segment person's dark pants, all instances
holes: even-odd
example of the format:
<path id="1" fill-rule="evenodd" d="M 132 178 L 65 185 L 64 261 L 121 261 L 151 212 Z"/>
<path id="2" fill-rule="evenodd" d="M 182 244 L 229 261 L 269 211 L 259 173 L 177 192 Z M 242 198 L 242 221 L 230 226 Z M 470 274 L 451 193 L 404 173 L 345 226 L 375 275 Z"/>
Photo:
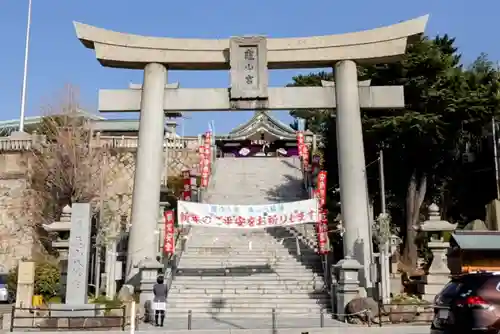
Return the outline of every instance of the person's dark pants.
<path id="1" fill-rule="evenodd" d="M 164 325 L 165 315 L 165 311 L 163 310 L 155 310 L 155 325 L 163 327 Z M 160 324 L 158 321 L 160 318 Z"/>

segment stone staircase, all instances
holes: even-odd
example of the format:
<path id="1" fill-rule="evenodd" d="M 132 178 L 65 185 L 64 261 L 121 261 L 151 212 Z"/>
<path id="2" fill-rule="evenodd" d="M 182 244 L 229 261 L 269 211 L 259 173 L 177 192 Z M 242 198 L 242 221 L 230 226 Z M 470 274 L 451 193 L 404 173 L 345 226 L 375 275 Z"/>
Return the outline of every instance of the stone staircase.
<path id="1" fill-rule="evenodd" d="M 228 316 L 232 318 L 270 318 L 274 308 L 276 315 L 283 317 L 316 318 L 329 306 L 329 298 L 323 288 L 323 280 L 320 260 L 314 249 L 315 245 L 314 224 L 289 228 L 280 227 L 265 229 L 231 229 L 198 227 L 192 228 L 186 249 L 181 258 L 168 298 L 168 317 L 186 317 L 190 310 L 193 318 Z M 205 203 L 222 204 L 260 204 L 291 201 L 303 199 L 306 195 L 302 188 L 302 178 L 298 159 L 290 158 L 222 158 L 217 161 L 216 173 L 205 199 Z"/>

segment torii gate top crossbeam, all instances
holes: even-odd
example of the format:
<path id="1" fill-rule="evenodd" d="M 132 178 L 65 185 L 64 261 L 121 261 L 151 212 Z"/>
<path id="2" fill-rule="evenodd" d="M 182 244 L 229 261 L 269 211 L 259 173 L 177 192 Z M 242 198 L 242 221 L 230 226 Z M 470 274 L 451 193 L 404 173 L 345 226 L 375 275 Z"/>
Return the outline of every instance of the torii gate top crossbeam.
<path id="1" fill-rule="evenodd" d="M 342 60 L 354 60 L 360 64 L 375 63 L 387 63 L 396 60 L 405 53 L 409 38 L 423 33 L 428 19 L 428 15 L 389 26 L 364 31 L 343 34 L 297 38 L 267 38 L 267 63 L 269 69 L 304 68 L 315 68 L 330 67 L 334 62 Z M 98 60 L 103 66 L 120 68 L 137 69 L 143 69 L 147 63 L 159 63 L 167 65 L 170 70 L 228 70 L 230 65 L 229 53 L 230 39 L 224 39 L 211 40 L 205 39 L 190 39 L 155 37 L 150 37 L 116 32 L 80 23 L 74 22 L 77 36 L 86 47 L 94 49 Z"/>

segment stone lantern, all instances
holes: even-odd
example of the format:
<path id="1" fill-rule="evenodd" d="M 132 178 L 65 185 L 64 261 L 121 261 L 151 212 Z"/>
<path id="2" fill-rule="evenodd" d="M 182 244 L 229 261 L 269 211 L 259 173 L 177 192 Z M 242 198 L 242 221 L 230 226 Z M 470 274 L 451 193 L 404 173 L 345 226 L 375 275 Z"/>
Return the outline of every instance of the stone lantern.
<path id="1" fill-rule="evenodd" d="M 339 278 L 336 287 L 336 296 L 335 305 L 338 312 L 338 320 L 343 321 L 344 319 L 344 310 L 349 302 L 358 296 L 359 292 L 359 273 L 363 266 L 356 260 L 349 256 L 345 256 L 345 258 L 341 260 L 335 265 L 333 267 L 338 273 Z"/>
<path id="2" fill-rule="evenodd" d="M 450 271 L 447 262 L 447 252 L 450 246 L 449 242 L 445 242 L 443 238 L 443 233 L 447 232 L 451 232 L 455 230 L 457 225 L 441 219 L 439 207 L 434 203 L 429 206 L 429 219 L 423 222 L 419 227 L 419 231 L 430 233 L 430 240 L 428 243 L 428 247 L 432 253 L 433 257 L 428 272 L 424 298 L 427 300 L 432 301 L 437 293 L 438 293 L 449 280 Z"/>
<path id="3" fill-rule="evenodd" d="M 52 240 L 52 247 L 58 251 L 59 257 L 59 267 L 61 271 L 61 280 L 62 282 L 61 287 L 63 292 L 66 284 L 67 269 L 68 265 L 69 243 L 70 234 L 71 226 L 71 220 L 72 208 L 67 204 L 62 210 L 60 220 L 52 223 L 43 225 L 44 230 L 54 235 L 54 240 Z"/>

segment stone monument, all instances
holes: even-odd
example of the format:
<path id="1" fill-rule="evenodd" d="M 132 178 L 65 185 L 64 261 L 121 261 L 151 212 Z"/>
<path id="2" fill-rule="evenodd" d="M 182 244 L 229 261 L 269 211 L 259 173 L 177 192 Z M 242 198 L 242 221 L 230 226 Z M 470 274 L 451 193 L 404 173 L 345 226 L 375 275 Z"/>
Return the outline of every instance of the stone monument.
<path id="1" fill-rule="evenodd" d="M 156 253 L 154 236 L 160 199 L 160 182 L 162 165 L 163 127 L 165 115 L 186 111 L 245 110 L 335 109 L 338 134 L 338 151 L 342 214 L 345 228 L 344 241 L 345 254 L 354 254 L 358 238 L 362 239 L 363 250 L 356 259 L 363 265 L 361 283 L 368 288 L 374 287 L 370 277 L 370 254 L 371 236 L 366 233 L 370 228 L 362 127 L 360 109 L 405 108 L 403 86 L 359 86 L 356 65 L 395 62 L 405 53 L 411 38 L 424 32 L 428 16 L 418 18 L 387 27 L 342 35 L 336 35 L 294 38 L 267 38 L 262 36 L 234 37 L 230 39 L 207 40 L 148 37 L 115 32 L 75 22 L 76 34 L 85 47 L 93 49 L 101 65 L 118 68 L 143 70 L 144 80 L 141 90 L 100 90 L 99 95 L 99 111 L 104 112 L 141 112 L 127 262 L 127 280 L 137 276 L 140 262 L 147 258 L 154 259 Z M 325 68 L 334 65 L 335 85 L 328 87 L 268 87 L 268 70 L 298 68 Z M 166 89 L 168 70 L 230 70 L 231 87 L 200 89 L 184 88 Z"/>
<path id="2" fill-rule="evenodd" d="M 3 316 L 1 324 L 2 328 L 5 330 L 11 327 L 11 325 L 18 328 L 21 327 L 28 327 L 33 325 L 34 318 L 31 317 L 28 309 L 32 307 L 34 287 L 35 267 L 35 262 L 20 261 L 18 265 L 17 292 L 16 290 L 16 308 L 22 308 L 16 310 L 16 316 L 14 319 L 14 324 L 11 323 L 11 317 L 6 315 Z"/>
<path id="3" fill-rule="evenodd" d="M 436 294 L 440 292 L 445 284 L 448 284 L 450 273 L 447 262 L 447 252 L 450 246 L 449 242 L 443 242 L 443 232 L 453 232 L 456 228 L 456 224 L 452 224 L 447 221 L 442 220 L 440 214 L 439 207 L 434 203 L 429 206 L 429 219 L 423 222 L 420 226 L 420 231 L 430 233 L 431 237 L 428 246 L 433 256 L 426 280 L 424 299 L 429 301 L 433 301 Z"/>
<path id="4" fill-rule="evenodd" d="M 68 268 L 66 288 L 66 297 L 65 304 L 52 304 L 51 307 L 53 316 L 70 317 L 95 316 L 95 304 L 88 304 L 88 293 L 89 263 L 91 243 L 91 205 L 88 203 L 74 203 L 72 206 L 70 238 L 68 256 Z M 68 311 L 75 310 L 71 312 Z"/>
<path id="5" fill-rule="evenodd" d="M 21 308 L 29 308 L 32 306 L 32 302 L 34 293 L 35 263 L 26 261 L 20 261 L 18 267 L 17 287 L 16 292 L 16 307 Z"/>

